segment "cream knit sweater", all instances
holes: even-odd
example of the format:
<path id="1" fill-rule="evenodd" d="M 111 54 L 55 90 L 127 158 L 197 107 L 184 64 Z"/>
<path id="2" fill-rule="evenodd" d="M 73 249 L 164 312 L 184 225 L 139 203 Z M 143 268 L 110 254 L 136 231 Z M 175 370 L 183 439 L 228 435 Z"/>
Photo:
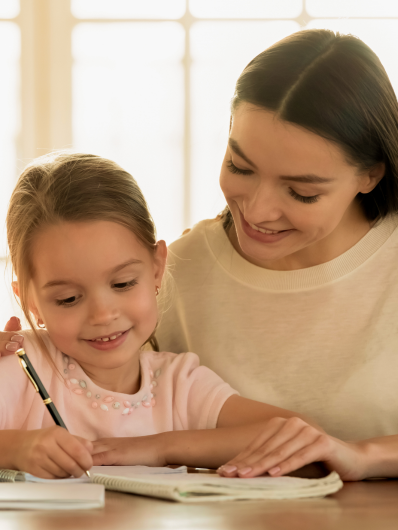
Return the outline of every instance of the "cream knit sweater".
<path id="1" fill-rule="evenodd" d="M 398 217 L 393 216 L 380 222 L 350 250 L 328 263 L 306 269 L 284 272 L 264 269 L 249 263 L 234 250 L 220 222 L 213 220 L 202 221 L 170 246 L 169 263 L 176 283 L 171 308 L 163 315 L 158 334 L 161 350 L 176 352 L 192 351 L 198 354 L 202 363 L 212 369 L 243 396 L 306 414 L 315 420 L 330 434 L 345 440 L 360 439 L 398 433 Z"/>

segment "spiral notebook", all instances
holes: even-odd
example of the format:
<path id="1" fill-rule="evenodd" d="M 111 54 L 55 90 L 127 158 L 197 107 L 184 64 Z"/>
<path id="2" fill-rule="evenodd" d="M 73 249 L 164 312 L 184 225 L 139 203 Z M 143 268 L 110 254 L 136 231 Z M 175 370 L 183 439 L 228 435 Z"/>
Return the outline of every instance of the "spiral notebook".
<path id="1" fill-rule="evenodd" d="M 193 503 L 258 499 L 292 499 L 322 497 L 336 492 L 342 488 L 343 484 L 338 474 L 334 471 L 325 477 L 313 479 L 293 477 L 272 477 L 268 476 L 244 479 L 240 478 L 226 478 L 213 474 L 204 474 L 200 473 L 188 474 L 184 468 L 174 470 L 159 468 L 157 472 L 150 468 L 139 471 L 134 467 L 96 467 L 91 470 L 92 484 L 69 484 L 69 487 L 103 485 L 105 489 L 110 490 L 186 503 Z M 72 482 L 87 481 L 87 477 L 80 479 L 63 479 L 49 482 L 68 485 L 66 481 Z M 25 474 L 25 479 L 38 481 L 35 477 L 31 478 Z M 5 469 L 0 475 L 5 479 Z M 30 484 L 37 487 L 42 484 Z M 12 479 L 9 474 L 8 480 Z"/>

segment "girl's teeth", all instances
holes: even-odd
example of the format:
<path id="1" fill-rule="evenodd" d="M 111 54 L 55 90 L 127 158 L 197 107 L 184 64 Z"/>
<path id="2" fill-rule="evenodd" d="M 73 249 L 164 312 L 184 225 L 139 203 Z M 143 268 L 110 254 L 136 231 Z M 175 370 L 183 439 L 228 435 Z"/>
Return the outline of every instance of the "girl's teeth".
<path id="1" fill-rule="evenodd" d="M 105 342 L 114 340 L 119 337 L 123 333 L 119 333 L 119 334 L 108 337 L 95 339 L 95 341 L 103 341 Z"/>

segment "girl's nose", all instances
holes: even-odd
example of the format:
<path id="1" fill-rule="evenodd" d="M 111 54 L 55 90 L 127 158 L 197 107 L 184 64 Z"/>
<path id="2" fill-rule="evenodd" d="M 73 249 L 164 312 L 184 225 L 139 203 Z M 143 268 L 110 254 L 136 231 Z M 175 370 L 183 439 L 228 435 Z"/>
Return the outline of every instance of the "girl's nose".
<path id="1" fill-rule="evenodd" d="M 101 300 L 96 300 L 91 304 L 89 314 L 89 324 L 95 326 L 105 326 L 111 323 L 112 321 L 117 319 L 119 315 L 119 310 L 111 301 L 107 299 Z"/>

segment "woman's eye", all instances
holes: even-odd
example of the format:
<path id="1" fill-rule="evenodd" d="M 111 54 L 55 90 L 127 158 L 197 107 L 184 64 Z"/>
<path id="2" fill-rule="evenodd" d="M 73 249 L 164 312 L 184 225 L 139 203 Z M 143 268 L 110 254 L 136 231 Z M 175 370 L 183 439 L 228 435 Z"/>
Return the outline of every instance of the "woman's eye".
<path id="1" fill-rule="evenodd" d="M 227 166 L 230 172 L 234 174 L 245 175 L 249 175 L 253 174 L 253 171 L 251 170 L 247 170 L 241 169 L 234 165 L 231 159 L 227 162 Z"/>
<path id="2" fill-rule="evenodd" d="M 309 204 L 317 202 L 319 199 L 319 195 L 309 196 L 304 196 L 297 194 L 294 190 L 290 188 L 289 191 L 290 195 L 295 199 L 301 202 Z"/>
<path id="3" fill-rule="evenodd" d="M 128 282 L 125 282 L 115 283 L 111 286 L 119 290 L 126 290 L 132 287 L 138 283 L 135 279 Z"/>
<path id="4" fill-rule="evenodd" d="M 74 305 L 75 301 L 76 303 L 77 297 L 75 296 L 73 296 L 68 298 L 60 300 L 56 300 L 56 304 L 60 306 L 69 306 Z"/>

